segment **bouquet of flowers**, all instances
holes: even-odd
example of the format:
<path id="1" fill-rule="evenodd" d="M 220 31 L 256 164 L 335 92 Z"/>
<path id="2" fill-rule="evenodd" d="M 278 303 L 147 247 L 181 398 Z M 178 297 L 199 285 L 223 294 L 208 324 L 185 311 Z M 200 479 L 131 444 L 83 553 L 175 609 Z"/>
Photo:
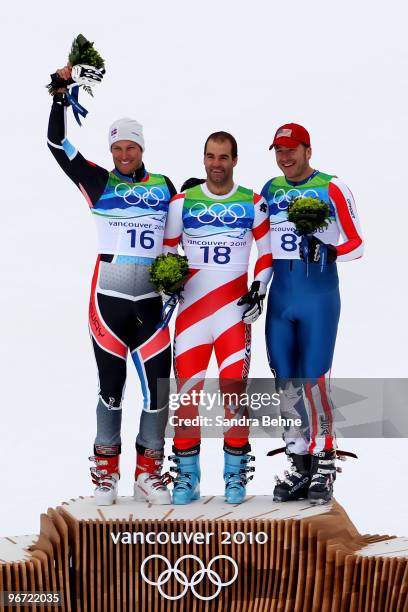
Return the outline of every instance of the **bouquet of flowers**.
<path id="1" fill-rule="evenodd" d="M 155 258 L 149 269 L 150 279 L 156 290 L 170 296 L 164 303 L 163 308 L 161 322 L 158 327 L 163 328 L 167 326 L 176 307 L 181 298 L 181 292 L 189 273 L 188 261 L 187 257 L 176 254 L 169 253 L 166 255 L 160 255 Z"/>
<path id="2" fill-rule="evenodd" d="M 89 41 L 80 33 L 72 42 L 71 49 L 68 58 L 69 64 L 73 67 L 80 65 L 97 69 L 102 75 L 105 71 L 105 62 L 98 52 L 94 47 L 94 43 Z M 61 87 L 74 83 L 75 79 L 73 79 L 72 83 L 69 83 L 59 78 L 55 73 L 51 75 L 51 82 L 46 86 L 50 94 L 51 95 L 55 95 L 57 89 Z M 91 85 L 84 83 L 80 83 L 79 86 L 82 86 L 89 95 L 93 96 Z"/>
<path id="3" fill-rule="evenodd" d="M 71 46 L 71 50 L 68 57 L 68 62 L 71 67 L 71 80 L 67 81 L 59 76 L 57 73 L 51 74 L 51 82 L 46 86 L 51 96 L 55 95 L 60 88 L 67 88 L 66 94 L 67 104 L 72 106 L 74 116 L 80 126 L 79 114 L 83 117 L 87 116 L 87 111 L 78 101 L 79 87 L 82 87 L 89 95 L 93 96 L 92 87 L 100 83 L 105 73 L 105 65 L 103 59 L 94 47 L 94 43 L 89 41 L 80 33 L 74 40 Z"/>
<path id="4" fill-rule="evenodd" d="M 94 43 L 89 41 L 80 33 L 73 41 L 68 59 L 69 63 L 73 66 L 80 65 L 85 65 L 89 67 L 93 67 L 102 72 L 102 75 L 105 71 L 105 62 L 98 52 L 94 47 Z M 89 95 L 93 96 L 92 88 L 88 85 L 82 84 L 83 88 Z"/>
<path id="5" fill-rule="evenodd" d="M 318 229 L 327 228 L 330 221 L 330 210 L 327 203 L 314 197 L 296 197 L 288 204 L 288 220 L 295 224 L 296 231 L 301 237 L 299 248 L 300 256 L 307 266 L 307 276 L 309 273 L 309 262 L 314 263 L 321 262 L 321 271 L 323 271 L 327 257 L 328 249 L 333 247 L 326 245 L 313 235 Z"/>
<path id="6" fill-rule="evenodd" d="M 312 234 L 318 229 L 328 227 L 330 212 L 328 204 L 323 201 L 313 197 L 296 197 L 288 204 L 288 220 L 294 223 L 297 233 L 302 236 Z"/>
<path id="7" fill-rule="evenodd" d="M 149 269 L 150 279 L 157 291 L 162 292 L 168 295 L 172 295 L 180 291 L 189 274 L 188 259 L 184 256 L 169 253 L 166 255 L 160 255 L 154 260 Z"/>

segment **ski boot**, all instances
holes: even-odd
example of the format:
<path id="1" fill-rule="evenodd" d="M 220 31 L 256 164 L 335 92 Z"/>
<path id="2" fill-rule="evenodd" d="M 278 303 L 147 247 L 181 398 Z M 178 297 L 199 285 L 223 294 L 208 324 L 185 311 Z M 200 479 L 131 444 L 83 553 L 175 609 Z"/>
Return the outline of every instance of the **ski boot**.
<path id="1" fill-rule="evenodd" d="M 177 465 L 170 470 L 177 474 L 173 479 L 174 484 L 173 493 L 173 504 L 178 505 L 183 504 L 187 504 L 194 500 L 199 499 L 200 495 L 200 479 L 199 450 L 191 449 L 183 451 L 173 449 L 174 455 L 168 457 Z M 183 454 L 192 452 L 195 454 Z"/>
<path id="2" fill-rule="evenodd" d="M 336 478 L 336 471 L 342 472 L 340 468 L 336 468 L 336 451 L 332 449 L 312 455 L 312 464 L 310 472 L 311 480 L 308 496 L 310 503 L 314 505 L 327 504 L 333 496 L 333 485 Z M 347 454 L 352 456 L 351 452 Z M 338 451 L 343 455 L 342 451 Z"/>
<path id="3" fill-rule="evenodd" d="M 225 482 L 225 499 L 227 503 L 234 504 L 238 504 L 243 502 L 246 496 L 246 485 L 249 480 L 253 479 L 253 475 L 247 476 L 247 472 L 255 472 L 255 467 L 249 467 L 248 463 L 256 458 L 247 453 L 238 455 L 232 454 L 224 448 L 224 471 L 223 475 Z"/>
<path id="4" fill-rule="evenodd" d="M 119 459 L 120 455 L 112 456 L 95 455 L 88 458 L 89 460 L 94 462 L 95 466 L 90 468 L 92 481 L 96 486 L 94 493 L 95 503 L 99 506 L 106 506 L 114 504 L 116 502 L 118 491 L 118 482 L 120 477 L 119 464 Z"/>
<path id="5" fill-rule="evenodd" d="M 336 452 L 333 448 L 332 450 L 322 451 L 311 456 L 311 482 L 309 487 L 308 498 L 311 504 L 318 505 L 327 503 L 331 500 L 333 493 L 333 484 L 336 477 L 336 468 L 335 464 L 336 456 Z"/>
<path id="6" fill-rule="evenodd" d="M 135 479 L 134 488 L 134 497 L 135 501 L 146 501 L 152 504 L 163 505 L 171 503 L 171 499 L 170 492 L 167 487 L 171 480 L 170 473 L 161 474 L 163 462 L 163 452 L 149 449 L 144 449 L 143 453 L 137 452 Z"/>
<path id="7" fill-rule="evenodd" d="M 273 502 L 285 502 L 303 499 L 307 497 L 310 480 L 311 456 L 307 454 L 302 455 L 289 452 L 287 448 L 283 447 L 269 452 L 267 456 L 272 456 L 281 452 L 285 452 L 291 464 L 290 470 L 284 472 L 285 477 L 282 481 L 278 476 L 275 476 L 276 484 L 273 493 Z"/>
<path id="8" fill-rule="evenodd" d="M 328 503 L 331 499 L 333 494 L 333 485 L 337 472 L 341 473 L 343 468 L 335 466 L 335 460 L 345 461 L 349 457 L 357 459 L 357 455 L 351 452 L 331 449 L 333 450 L 323 451 L 312 456 L 311 473 L 311 482 L 309 489 L 308 498 L 311 504 L 315 505 Z"/>

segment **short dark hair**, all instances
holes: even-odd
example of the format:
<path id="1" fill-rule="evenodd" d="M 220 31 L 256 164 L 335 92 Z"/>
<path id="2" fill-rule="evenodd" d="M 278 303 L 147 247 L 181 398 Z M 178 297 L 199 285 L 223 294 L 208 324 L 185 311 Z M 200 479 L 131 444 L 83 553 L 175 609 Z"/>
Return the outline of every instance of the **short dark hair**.
<path id="1" fill-rule="evenodd" d="M 208 143 L 211 140 L 218 142 L 222 142 L 226 141 L 230 142 L 231 146 L 231 155 L 234 160 L 238 155 L 238 151 L 237 142 L 235 138 L 231 134 L 224 131 L 219 131 L 213 133 L 209 135 L 205 143 L 204 150 L 204 154 L 205 156 Z"/>

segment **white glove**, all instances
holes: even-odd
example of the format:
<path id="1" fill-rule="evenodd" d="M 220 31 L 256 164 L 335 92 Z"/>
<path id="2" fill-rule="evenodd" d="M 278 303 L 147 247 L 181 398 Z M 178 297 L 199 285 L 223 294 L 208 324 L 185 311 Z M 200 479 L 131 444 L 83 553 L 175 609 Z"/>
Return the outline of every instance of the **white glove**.
<path id="1" fill-rule="evenodd" d="M 92 86 L 99 84 L 102 80 L 105 73 L 105 69 L 98 69 L 92 66 L 80 64 L 78 64 L 72 67 L 72 72 L 71 77 L 73 81 L 79 85 Z"/>

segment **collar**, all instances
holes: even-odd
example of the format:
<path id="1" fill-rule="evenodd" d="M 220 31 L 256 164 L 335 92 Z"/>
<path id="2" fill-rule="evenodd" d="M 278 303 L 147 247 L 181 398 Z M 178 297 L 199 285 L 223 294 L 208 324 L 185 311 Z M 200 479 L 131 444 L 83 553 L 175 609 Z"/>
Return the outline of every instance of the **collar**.
<path id="1" fill-rule="evenodd" d="M 120 178 L 124 179 L 128 182 L 135 182 L 133 183 L 141 182 L 147 175 L 147 173 L 143 162 L 141 166 L 137 169 L 130 175 L 125 175 L 119 172 L 117 168 L 115 167 L 113 171 L 114 174 Z"/>
<path id="2" fill-rule="evenodd" d="M 308 182 L 314 178 L 319 172 L 318 170 L 314 170 L 311 175 L 310 175 L 305 179 L 301 181 L 295 182 L 296 181 L 291 181 L 287 179 L 286 180 L 287 183 L 292 186 L 297 186 L 302 185 Z"/>
<path id="3" fill-rule="evenodd" d="M 215 194 L 212 193 L 209 189 L 206 182 L 200 185 L 201 189 L 206 196 L 212 199 L 223 200 L 221 199 L 226 199 L 233 195 L 237 190 L 239 186 L 238 185 L 234 183 L 232 189 L 226 194 L 219 195 Z"/>

